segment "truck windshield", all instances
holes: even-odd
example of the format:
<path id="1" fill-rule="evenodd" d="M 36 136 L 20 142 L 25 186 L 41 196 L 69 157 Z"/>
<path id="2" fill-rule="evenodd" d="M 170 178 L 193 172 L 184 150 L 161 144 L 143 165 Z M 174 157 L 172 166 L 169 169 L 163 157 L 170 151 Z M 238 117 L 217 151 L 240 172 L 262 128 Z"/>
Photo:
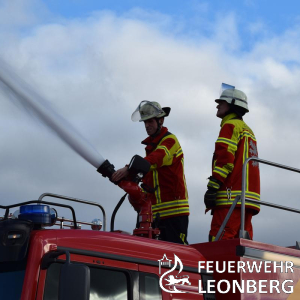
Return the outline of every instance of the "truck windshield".
<path id="1" fill-rule="evenodd" d="M 21 298 L 22 288 L 25 274 L 26 262 L 25 258 L 23 261 L 17 262 L 0 262 L 0 295 L 1 299 L 5 299 L 18 300 Z"/>

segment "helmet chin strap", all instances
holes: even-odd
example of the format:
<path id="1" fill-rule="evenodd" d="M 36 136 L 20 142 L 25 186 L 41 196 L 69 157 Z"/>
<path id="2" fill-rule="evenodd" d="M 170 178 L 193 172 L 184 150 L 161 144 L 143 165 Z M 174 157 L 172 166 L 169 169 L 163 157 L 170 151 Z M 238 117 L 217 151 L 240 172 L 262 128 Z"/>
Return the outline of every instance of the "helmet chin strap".
<path id="1" fill-rule="evenodd" d="M 150 136 L 153 138 L 157 136 L 158 135 L 159 135 L 162 125 L 159 123 L 160 118 L 158 119 L 159 118 L 155 118 L 155 119 L 157 123 L 157 128 L 156 132 L 152 135 Z"/>
<path id="2" fill-rule="evenodd" d="M 237 99 L 233 99 L 231 103 L 230 104 L 230 108 L 228 112 L 228 113 L 232 113 L 232 112 L 236 114 L 237 114 L 238 117 L 242 119 L 244 118 L 242 118 L 245 113 L 245 112 L 240 111 L 243 110 L 239 107 L 233 104 L 235 104 L 235 100 Z"/>
<path id="3" fill-rule="evenodd" d="M 231 104 L 230 102 L 229 107 L 230 107 L 227 114 L 229 114 L 233 112 L 235 112 L 235 107 L 234 109 L 235 103 L 235 99 L 232 99 Z"/>

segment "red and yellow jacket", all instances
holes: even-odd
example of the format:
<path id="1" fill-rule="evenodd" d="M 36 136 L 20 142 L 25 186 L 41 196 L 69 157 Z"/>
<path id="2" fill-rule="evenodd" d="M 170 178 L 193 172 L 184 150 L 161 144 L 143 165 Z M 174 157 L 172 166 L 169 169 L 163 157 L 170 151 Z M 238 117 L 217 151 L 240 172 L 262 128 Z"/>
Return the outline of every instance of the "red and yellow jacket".
<path id="1" fill-rule="evenodd" d="M 246 123 L 235 114 L 231 113 L 222 119 L 220 133 L 215 145 L 215 151 L 213 159 L 213 165 L 212 176 L 222 182 L 217 194 L 216 206 L 219 207 L 230 206 L 237 195 L 241 195 L 242 177 L 242 170 L 243 164 L 247 158 L 254 156 L 258 156 L 256 139 L 252 130 L 248 127 Z M 260 178 L 258 162 L 254 161 L 250 161 L 247 165 L 246 192 L 246 198 L 260 200 Z M 256 214 L 260 211 L 260 206 L 256 204 L 251 204 L 246 202 L 246 208 L 254 209 L 253 213 Z M 208 186 L 215 187 L 215 183 L 210 181 Z M 241 202 L 238 202 L 237 207 L 240 207 Z"/>
<path id="2" fill-rule="evenodd" d="M 181 147 L 175 135 L 169 133 L 167 127 L 162 127 L 160 134 L 154 138 L 148 137 L 141 143 L 146 145 L 146 155 L 145 159 L 151 164 L 150 172 L 146 174 L 143 180 L 144 185 L 146 186 L 144 190 L 148 192 L 147 197 L 150 197 L 152 205 L 153 214 L 154 218 L 157 212 L 159 212 L 161 218 L 173 217 L 183 215 L 189 215 L 188 195 L 184 172 L 184 159 Z M 149 193 L 149 189 L 153 191 Z"/>

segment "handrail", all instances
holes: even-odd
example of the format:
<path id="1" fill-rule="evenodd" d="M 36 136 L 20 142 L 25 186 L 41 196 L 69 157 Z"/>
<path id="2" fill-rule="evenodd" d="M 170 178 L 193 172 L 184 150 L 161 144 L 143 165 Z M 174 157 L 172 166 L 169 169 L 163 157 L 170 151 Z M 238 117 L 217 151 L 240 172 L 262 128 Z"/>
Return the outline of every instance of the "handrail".
<path id="1" fill-rule="evenodd" d="M 245 194 L 246 178 L 247 164 L 251 161 L 257 161 L 261 163 L 273 166 L 291 171 L 295 172 L 300 173 L 300 169 L 295 168 L 283 165 L 265 160 L 261 159 L 257 157 L 251 157 L 247 159 L 243 165 L 242 174 L 242 183 L 241 204 L 241 225 L 239 235 L 240 239 L 245 237 L 245 201 L 246 199 Z M 268 202 L 256 201 L 260 204 L 275 207 L 279 209 L 291 210 L 278 206 L 280 205 L 270 204 L 272 203 L 265 204 Z M 256 200 L 249 199 L 247 197 L 247 201 L 251 200 L 254 204 Z M 293 209 L 291 211 L 298 212 L 297 210 Z"/>
<path id="2" fill-rule="evenodd" d="M 38 200 L 38 201 L 42 202 L 42 199 L 47 196 L 72 201 L 85 204 L 90 205 L 96 206 L 100 208 L 102 212 L 103 216 L 103 231 L 106 231 L 106 214 L 104 208 L 99 204 L 95 202 L 84 200 L 76 198 L 69 197 L 61 195 L 59 195 L 51 193 L 45 193 L 41 195 L 40 196 Z"/>
<path id="3" fill-rule="evenodd" d="M 228 221 L 229 220 L 234 209 L 237 203 L 240 199 L 240 195 L 237 195 L 230 208 L 222 224 L 219 229 L 219 230 L 214 240 L 214 241 L 218 241 L 226 226 Z"/>
<path id="4" fill-rule="evenodd" d="M 248 198 L 245 198 L 246 202 L 248 202 L 260 205 L 271 207 L 275 208 L 292 212 L 299 213 L 300 215 L 300 210 L 298 209 L 291 208 L 286 206 L 279 205 L 272 203 L 264 201 L 256 200 Z"/>
<path id="5" fill-rule="evenodd" d="M 283 210 L 284 210 L 297 213 L 300 214 L 300 210 L 298 209 L 291 208 L 286 206 L 278 205 L 273 203 L 262 201 L 252 199 L 248 198 L 245 198 L 245 201 L 248 202 L 260 205 L 276 208 Z M 218 232 L 216 236 L 214 241 L 218 241 L 220 238 L 226 226 L 237 203 L 241 200 L 241 196 L 239 195 L 237 195 L 230 208 Z M 247 236 L 246 235 L 242 237 L 244 238 Z"/>

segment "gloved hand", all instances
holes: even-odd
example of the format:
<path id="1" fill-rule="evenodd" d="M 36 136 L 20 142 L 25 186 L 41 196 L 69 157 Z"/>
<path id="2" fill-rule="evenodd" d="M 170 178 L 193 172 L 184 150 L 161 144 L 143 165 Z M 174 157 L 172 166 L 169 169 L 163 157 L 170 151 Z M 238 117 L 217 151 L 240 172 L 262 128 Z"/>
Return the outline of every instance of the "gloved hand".
<path id="1" fill-rule="evenodd" d="M 207 190 L 204 196 L 204 201 L 207 210 L 214 208 L 216 204 L 217 191 L 218 191 L 222 183 L 222 182 L 211 176 L 211 177 L 208 178 L 209 180 L 207 187 Z"/>
<path id="2" fill-rule="evenodd" d="M 211 209 L 215 207 L 216 203 L 216 201 L 217 193 L 218 189 L 210 188 L 209 187 L 204 196 L 204 202 L 206 206 L 207 209 Z"/>
<path id="3" fill-rule="evenodd" d="M 117 182 L 121 180 L 122 179 L 127 177 L 129 173 L 128 168 L 128 166 L 126 166 L 122 168 L 113 173 L 111 177 L 111 181 L 113 182 Z"/>

